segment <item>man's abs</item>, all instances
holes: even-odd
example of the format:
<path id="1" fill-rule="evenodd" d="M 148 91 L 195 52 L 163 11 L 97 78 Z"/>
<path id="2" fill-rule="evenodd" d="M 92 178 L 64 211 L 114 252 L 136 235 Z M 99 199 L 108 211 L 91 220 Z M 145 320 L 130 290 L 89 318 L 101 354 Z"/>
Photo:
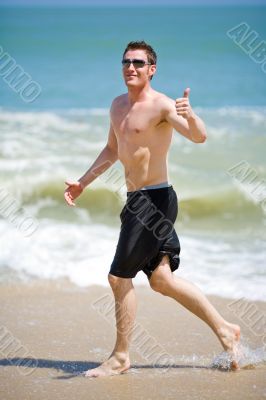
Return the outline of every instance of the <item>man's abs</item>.
<path id="1" fill-rule="evenodd" d="M 149 131 L 143 138 L 139 137 L 137 139 L 132 136 L 129 138 L 126 134 L 124 137 L 120 137 L 118 144 L 118 157 L 125 169 L 125 174 L 126 184 L 129 191 L 137 190 L 144 186 L 158 184 L 168 180 L 167 156 L 171 139 L 171 134 L 162 131 L 158 132 L 155 128 L 154 132 Z"/>
<path id="2" fill-rule="evenodd" d="M 129 148 L 125 149 L 126 146 L 122 146 L 123 151 L 119 152 L 119 158 L 124 167 L 126 183 L 128 191 L 137 190 L 144 186 L 156 184 L 163 182 L 168 180 L 167 163 L 166 156 L 161 153 L 157 154 L 157 151 L 151 151 L 148 147 L 144 147 L 140 146 L 137 150 L 131 152 Z"/>

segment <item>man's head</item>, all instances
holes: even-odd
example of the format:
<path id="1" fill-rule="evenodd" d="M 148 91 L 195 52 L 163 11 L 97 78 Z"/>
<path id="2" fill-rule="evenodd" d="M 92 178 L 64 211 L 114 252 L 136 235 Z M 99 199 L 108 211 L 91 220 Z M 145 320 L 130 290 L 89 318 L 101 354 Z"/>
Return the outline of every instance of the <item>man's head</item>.
<path id="1" fill-rule="evenodd" d="M 123 63 L 123 74 L 125 81 L 126 85 L 135 86 L 148 81 L 151 80 L 156 71 L 157 56 L 153 48 L 144 41 L 131 41 L 127 46 L 123 54 L 122 65 Z"/>

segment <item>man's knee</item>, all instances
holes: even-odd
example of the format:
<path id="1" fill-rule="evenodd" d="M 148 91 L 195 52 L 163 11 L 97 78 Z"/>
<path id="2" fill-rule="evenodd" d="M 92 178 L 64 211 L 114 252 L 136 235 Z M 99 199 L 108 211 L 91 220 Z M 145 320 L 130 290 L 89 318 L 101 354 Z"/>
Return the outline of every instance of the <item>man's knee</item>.
<path id="1" fill-rule="evenodd" d="M 155 278 L 151 276 L 151 277 L 149 280 L 150 287 L 155 291 L 164 295 L 167 295 L 169 287 L 169 282 L 165 279 L 160 278 L 156 277 Z"/>
<path id="2" fill-rule="evenodd" d="M 151 279 L 152 277 L 149 280 L 150 286 L 152 289 L 153 290 L 156 292 L 163 294 L 165 293 L 165 286 L 164 282 L 160 279 L 153 279 L 153 280 Z"/>
<path id="3" fill-rule="evenodd" d="M 110 286 L 117 286 L 121 280 L 122 279 L 118 277 L 109 273 L 108 275 L 108 279 Z"/>
<path id="4" fill-rule="evenodd" d="M 173 282 L 173 274 L 169 266 L 169 265 L 160 264 L 152 273 L 149 279 L 149 283 L 151 288 L 155 291 L 160 293 L 164 295 L 168 295 L 169 291 L 169 289 L 171 286 Z"/>
<path id="5" fill-rule="evenodd" d="M 115 289 L 123 288 L 127 286 L 131 286 L 132 284 L 132 278 L 126 278 L 118 277 L 109 273 L 108 275 L 108 279 L 109 283 L 112 288 L 112 289 L 117 290 Z"/>

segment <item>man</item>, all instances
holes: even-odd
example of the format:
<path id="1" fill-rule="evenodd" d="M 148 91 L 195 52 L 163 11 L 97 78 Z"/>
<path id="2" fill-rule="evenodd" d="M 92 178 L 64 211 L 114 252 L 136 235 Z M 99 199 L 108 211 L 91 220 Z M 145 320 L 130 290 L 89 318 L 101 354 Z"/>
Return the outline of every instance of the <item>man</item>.
<path id="1" fill-rule="evenodd" d="M 217 336 L 225 350 L 230 356 L 231 368 L 235 370 L 239 368 L 236 358 L 237 346 L 240 339 L 240 327 L 225 320 L 210 303 L 203 293 L 193 284 L 184 279 L 176 277 L 172 272 L 179 267 L 179 240 L 173 227 L 177 214 L 177 195 L 168 180 L 167 156 L 171 141 L 173 128 L 193 143 L 203 143 L 206 139 L 206 130 L 203 122 L 192 109 L 189 102 L 189 87 L 184 92 L 183 97 L 173 100 L 151 88 L 150 82 L 156 71 L 157 56 L 151 46 L 143 41 L 129 43 L 124 51 L 122 63 L 123 76 L 128 92 L 115 98 L 112 103 L 110 113 L 110 128 L 107 144 L 87 172 L 76 182 L 66 181 L 65 199 L 69 205 L 75 206 L 74 201 L 91 182 L 119 159 L 124 166 L 127 191 L 127 201 L 120 215 L 121 227 L 117 248 L 108 277 L 115 298 L 117 329 L 117 339 L 111 356 L 98 367 L 87 371 L 85 376 L 96 377 L 122 373 L 130 368 L 129 346 L 136 313 L 136 298 L 132 280 L 141 269 L 146 274 L 152 289 L 166 296 L 170 296 L 208 324 Z"/>

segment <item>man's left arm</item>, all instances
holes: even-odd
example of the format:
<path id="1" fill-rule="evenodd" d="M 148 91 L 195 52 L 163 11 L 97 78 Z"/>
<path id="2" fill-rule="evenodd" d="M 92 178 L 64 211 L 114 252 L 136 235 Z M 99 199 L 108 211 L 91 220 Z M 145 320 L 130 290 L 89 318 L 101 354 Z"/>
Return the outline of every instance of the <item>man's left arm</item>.
<path id="1" fill-rule="evenodd" d="M 172 103 L 168 105 L 165 119 L 179 132 L 190 140 L 196 143 L 202 143 L 206 141 L 207 135 L 206 129 L 204 123 L 200 117 L 196 115 L 191 106 L 189 100 L 189 94 L 190 90 L 188 87 L 184 92 L 183 97 L 175 100 L 175 104 Z"/>

